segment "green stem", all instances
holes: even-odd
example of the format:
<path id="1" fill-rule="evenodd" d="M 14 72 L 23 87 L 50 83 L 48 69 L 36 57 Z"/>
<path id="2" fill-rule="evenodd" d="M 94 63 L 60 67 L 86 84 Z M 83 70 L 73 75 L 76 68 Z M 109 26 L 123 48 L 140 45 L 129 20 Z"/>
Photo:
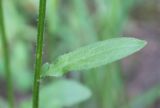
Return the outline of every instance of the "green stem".
<path id="1" fill-rule="evenodd" d="M 12 80 L 10 67 L 10 63 L 9 50 L 7 42 L 7 39 L 5 29 L 3 12 L 2 0 L 0 0 L 0 27 L 2 38 L 2 42 L 4 57 L 5 69 L 6 73 L 7 87 L 7 91 L 8 101 L 10 108 L 14 108 L 14 96 L 13 89 Z"/>
<path id="2" fill-rule="evenodd" d="M 39 106 L 39 94 L 40 78 L 40 74 L 42 63 L 42 56 L 43 44 L 43 40 L 44 26 L 45 18 L 46 4 L 46 0 L 40 0 L 39 9 L 39 14 L 38 29 L 37 42 L 36 53 L 36 57 L 35 72 L 34 80 L 33 93 L 33 108 L 38 108 Z"/>

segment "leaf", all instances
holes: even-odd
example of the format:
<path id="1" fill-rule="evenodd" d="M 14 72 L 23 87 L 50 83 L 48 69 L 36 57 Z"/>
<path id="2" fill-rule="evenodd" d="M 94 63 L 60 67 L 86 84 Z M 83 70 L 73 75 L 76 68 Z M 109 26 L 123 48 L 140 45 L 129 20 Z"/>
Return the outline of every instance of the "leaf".
<path id="1" fill-rule="evenodd" d="M 31 89 L 32 85 L 33 77 L 31 70 L 29 68 L 29 62 L 30 64 L 29 59 L 29 47 L 24 42 L 20 41 L 17 40 L 14 44 L 13 47 L 14 47 L 11 52 L 12 52 L 11 59 L 11 63 L 12 75 L 14 83 L 16 83 L 15 88 L 21 91 L 25 92 Z"/>
<path id="2" fill-rule="evenodd" d="M 65 107 L 74 105 L 86 100 L 87 99 L 91 96 L 91 94 L 90 90 L 79 83 L 71 80 L 59 80 L 59 81 L 52 83 L 48 85 L 41 89 L 40 94 L 40 107 L 43 108 L 53 108 L 54 106 L 61 107 Z"/>
<path id="3" fill-rule="evenodd" d="M 32 99 L 30 98 L 26 98 L 20 101 L 22 102 L 19 102 L 20 104 L 19 103 L 18 108 L 32 108 Z"/>
<path id="4" fill-rule="evenodd" d="M 122 37 L 124 38 L 115 38 L 103 41 L 98 42 L 94 44 L 83 47 L 76 50 L 67 54 L 60 56 L 55 63 L 54 65 L 54 63 L 50 65 L 48 71 L 46 71 L 45 73 L 41 73 L 45 76 L 61 76 L 66 72 L 71 71 L 75 71 L 87 69 L 96 68 L 96 67 L 111 63 L 121 59 L 138 51 L 143 48 L 146 44 L 146 42 L 144 41 L 133 38 L 126 38 Z"/>
<path id="5" fill-rule="evenodd" d="M 88 99 L 91 95 L 91 93 L 89 89 L 77 82 L 70 80 L 66 80 L 62 79 L 64 80 L 59 80 L 55 82 L 53 82 L 49 84 L 44 86 L 40 91 L 40 100 L 39 104 L 40 108 L 61 108 L 71 106 L 79 103 Z M 19 108 L 32 108 L 32 99 L 30 98 L 31 99 L 26 99 L 21 102 Z"/>
<path id="6" fill-rule="evenodd" d="M 45 63 L 45 65 L 44 63 L 41 69 L 41 77 L 45 76 L 43 75 L 49 68 L 49 63 Z"/>

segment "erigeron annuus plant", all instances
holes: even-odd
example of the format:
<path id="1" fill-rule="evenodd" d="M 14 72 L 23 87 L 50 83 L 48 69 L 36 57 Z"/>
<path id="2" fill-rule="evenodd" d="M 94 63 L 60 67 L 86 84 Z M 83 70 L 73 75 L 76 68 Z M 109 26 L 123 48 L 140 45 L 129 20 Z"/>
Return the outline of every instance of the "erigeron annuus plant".
<path id="1" fill-rule="evenodd" d="M 136 52 L 143 48 L 146 44 L 146 42 L 144 41 L 133 38 L 116 38 L 103 41 L 80 48 L 74 51 L 64 55 L 58 57 L 55 63 L 45 65 L 43 69 L 42 66 L 42 56 L 43 38 L 44 24 L 45 14 L 46 4 L 46 0 L 40 0 L 39 11 L 38 31 L 37 42 L 36 64 L 35 69 L 35 74 L 33 92 L 33 108 L 38 108 L 39 102 L 39 87 L 41 78 L 45 77 L 46 76 L 52 76 L 59 77 L 63 75 L 65 73 L 71 71 L 77 71 L 81 70 L 94 68 L 111 63 L 127 56 Z"/>
<path id="2" fill-rule="evenodd" d="M 99 67 L 99 66 L 106 65 L 121 59 L 134 53 L 138 51 L 143 48 L 146 44 L 146 42 L 145 41 L 133 38 L 126 37 L 120 38 L 114 38 L 102 41 L 85 46 L 67 54 L 65 54 L 59 57 L 52 63 L 47 63 L 42 66 L 43 36 L 44 26 L 45 20 L 46 0 L 40 0 L 39 10 L 37 43 L 36 56 L 35 74 L 33 90 L 33 108 L 60 108 L 73 105 L 79 102 L 83 101 L 87 99 L 91 96 L 91 91 L 77 83 L 68 80 L 58 81 L 51 86 L 47 86 L 40 91 L 40 82 L 44 80 L 42 79 L 47 76 L 57 77 L 61 77 L 62 76 L 66 73 L 70 71 L 74 71 L 86 70 Z M 1 30 L 3 31 L 3 28 L 4 24 L 1 24 Z M 14 106 L 10 100 L 10 106 L 12 107 Z M 29 103 L 27 107 L 27 108 L 31 107 L 31 103 Z M 71 90 L 72 88 L 74 92 L 69 91 Z M 2 33 L 2 35 L 5 36 L 3 32 Z M 2 17 L 2 13 L 1 11 L 1 15 Z M 64 93 L 64 91 L 66 92 L 68 93 Z M 66 99 L 62 99 L 62 97 L 64 98 Z M 6 44 L 3 45 L 6 46 Z M 24 107 L 19 107 L 22 108 Z"/>

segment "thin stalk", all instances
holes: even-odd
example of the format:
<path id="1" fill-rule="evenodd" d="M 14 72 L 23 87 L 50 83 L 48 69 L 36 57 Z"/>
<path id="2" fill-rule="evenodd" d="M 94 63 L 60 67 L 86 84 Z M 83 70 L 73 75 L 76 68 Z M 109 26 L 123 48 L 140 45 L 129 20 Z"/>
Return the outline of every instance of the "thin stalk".
<path id="1" fill-rule="evenodd" d="M 8 101 L 10 108 L 14 108 L 14 95 L 13 88 L 12 79 L 10 66 L 10 62 L 9 49 L 7 42 L 7 39 L 5 29 L 3 12 L 2 0 L 0 0 L 0 27 L 2 38 L 2 42 L 4 57 L 5 69 L 6 73 L 7 87 L 7 95 Z"/>
<path id="2" fill-rule="evenodd" d="M 36 57 L 35 72 L 34 79 L 33 94 L 33 108 L 39 108 L 39 94 L 40 78 L 40 74 L 42 63 L 42 56 L 43 44 L 43 40 L 44 26 L 45 18 L 46 4 L 46 0 L 40 0 L 39 9 L 39 14 L 38 29 L 37 42 L 36 53 Z"/>

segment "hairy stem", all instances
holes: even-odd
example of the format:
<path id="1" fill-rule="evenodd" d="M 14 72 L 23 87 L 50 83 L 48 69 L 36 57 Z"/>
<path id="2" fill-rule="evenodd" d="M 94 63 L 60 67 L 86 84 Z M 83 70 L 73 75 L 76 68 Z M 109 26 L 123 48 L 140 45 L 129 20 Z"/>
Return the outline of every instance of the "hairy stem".
<path id="1" fill-rule="evenodd" d="M 14 108 L 14 95 L 13 88 L 12 79 L 10 67 L 10 63 L 9 48 L 7 43 L 7 39 L 5 29 L 3 12 L 2 0 L 0 0 L 0 27 L 2 38 L 2 42 L 4 57 L 5 69 L 6 73 L 7 87 L 7 91 L 8 101 L 10 108 Z"/>
<path id="2" fill-rule="evenodd" d="M 33 108 L 38 108 L 39 106 L 39 94 L 40 78 L 40 74 L 42 63 L 42 56 L 43 44 L 43 40 L 44 24 L 45 16 L 46 4 L 46 0 L 40 0 L 39 9 L 39 14 L 38 29 L 37 42 L 36 53 L 36 57 L 35 72 L 34 80 L 33 93 Z"/>

